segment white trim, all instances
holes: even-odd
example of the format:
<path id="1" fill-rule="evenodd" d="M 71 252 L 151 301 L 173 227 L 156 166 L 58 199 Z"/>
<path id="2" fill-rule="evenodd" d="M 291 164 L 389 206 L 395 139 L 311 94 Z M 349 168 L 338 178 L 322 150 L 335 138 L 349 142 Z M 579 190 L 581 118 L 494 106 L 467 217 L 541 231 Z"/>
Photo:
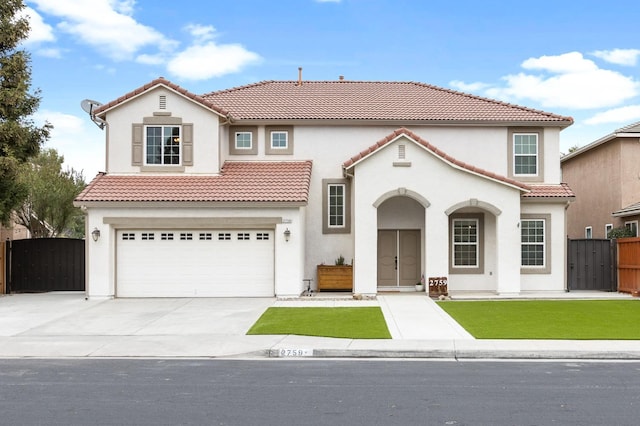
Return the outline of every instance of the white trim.
<path id="1" fill-rule="evenodd" d="M 182 125 L 174 124 L 143 124 L 143 165 L 148 167 L 167 166 L 182 166 L 183 154 L 183 144 Z M 179 133 L 178 136 L 178 163 L 165 163 L 164 160 L 164 140 L 166 137 L 163 130 L 168 127 L 171 128 L 177 128 Z M 160 155 L 161 163 L 148 163 L 148 128 L 161 128 L 160 143 L 161 151 Z"/>
<path id="2" fill-rule="evenodd" d="M 514 132 L 512 136 L 513 137 L 512 141 L 513 157 L 512 159 L 513 163 L 513 176 L 518 177 L 534 177 L 539 176 L 540 166 L 539 167 L 540 159 L 540 148 L 539 135 L 538 133 L 524 132 Z M 516 136 L 535 136 L 535 161 L 536 173 L 516 173 L 516 157 L 530 157 L 534 154 L 516 154 Z"/>
<path id="3" fill-rule="evenodd" d="M 451 242 L 451 267 L 454 269 L 461 269 L 472 268 L 476 269 L 479 267 L 480 235 L 480 224 L 478 219 L 472 218 L 465 218 L 461 217 L 452 219 Z M 475 223 L 475 242 L 471 243 L 467 242 L 460 242 L 456 243 L 455 236 L 456 222 L 463 222 L 463 221 Z M 475 246 L 475 263 L 471 265 L 457 265 L 456 263 L 455 250 L 456 246 Z"/>
<path id="4" fill-rule="evenodd" d="M 639 221 L 637 220 L 633 220 L 635 221 L 626 221 L 625 223 L 625 227 L 630 227 L 632 231 L 635 229 L 635 235 L 632 236 L 637 237 L 638 235 L 638 225 Z"/>
<path id="5" fill-rule="evenodd" d="M 608 238 L 609 232 L 610 232 L 614 229 L 613 224 L 606 224 L 605 227 L 605 238 Z"/>
<path id="6" fill-rule="evenodd" d="M 270 148 L 274 150 L 285 150 L 289 148 L 289 132 L 285 130 L 271 130 L 270 133 Z M 274 146 L 274 138 L 273 138 L 276 133 L 285 135 L 285 146 Z"/>
<path id="7" fill-rule="evenodd" d="M 252 150 L 253 148 L 253 132 L 249 131 L 238 131 L 234 132 L 234 149 L 237 150 Z M 242 134 L 243 135 L 248 134 L 249 136 L 249 146 L 247 147 L 242 147 L 238 146 L 238 136 Z"/>
<path id="8" fill-rule="evenodd" d="M 593 230 L 591 226 L 587 226 L 586 228 L 585 226 L 585 238 L 588 239 L 592 239 L 593 237 Z"/>

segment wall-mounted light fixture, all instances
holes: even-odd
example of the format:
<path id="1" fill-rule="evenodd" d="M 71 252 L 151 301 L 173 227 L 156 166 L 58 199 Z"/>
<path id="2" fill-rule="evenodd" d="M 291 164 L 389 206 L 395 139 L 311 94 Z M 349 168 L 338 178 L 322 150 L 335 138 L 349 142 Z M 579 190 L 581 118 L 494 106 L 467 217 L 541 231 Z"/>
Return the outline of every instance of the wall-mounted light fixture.
<path id="1" fill-rule="evenodd" d="M 286 230 L 284 232 L 285 241 L 288 242 L 290 238 L 291 234 L 291 232 L 287 227 Z"/>
<path id="2" fill-rule="evenodd" d="M 92 237 L 95 243 L 96 242 L 97 242 L 100 237 L 101 234 L 99 229 L 98 228 L 94 228 L 94 229 L 91 233 Z"/>

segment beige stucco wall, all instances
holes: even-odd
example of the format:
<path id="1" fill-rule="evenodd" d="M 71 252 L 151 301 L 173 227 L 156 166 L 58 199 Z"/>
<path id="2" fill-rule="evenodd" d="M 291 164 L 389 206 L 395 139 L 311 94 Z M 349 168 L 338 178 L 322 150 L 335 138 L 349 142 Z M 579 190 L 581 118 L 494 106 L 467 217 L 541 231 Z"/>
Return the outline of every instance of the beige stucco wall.
<path id="1" fill-rule="evenodd" d="M 617 138 L 582 153 L 562 163 L 563 180 L 568 183 L 576 195 L 576 199 L 567 210 L 567 230 L 569 238 L 585 238 L 585 227 L 591 226 L 593 230 L 593 238 L 606 238 L 605 231 L 605 224 L 611 224 L 615 227 L 622 226 L 627 219 L 615 218 L 611 214 L 615 211 L 634 203 L 640 201 L 640 146 L 637 138 Z"/>

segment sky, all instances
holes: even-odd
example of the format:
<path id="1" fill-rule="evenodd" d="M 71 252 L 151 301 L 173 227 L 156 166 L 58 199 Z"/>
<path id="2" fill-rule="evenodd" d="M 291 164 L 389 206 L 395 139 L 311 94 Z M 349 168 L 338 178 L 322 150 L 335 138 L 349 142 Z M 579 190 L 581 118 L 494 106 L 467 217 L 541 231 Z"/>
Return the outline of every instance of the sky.
<path id="1" fill-rule="evenodd" d="M 266 80 L 296 80 L 301 66 L 304 80 L 336 80 L 341 76 L 354 81 L 417 81 L 575 118 L 574 124 L 561 132 L 561 152 L 568 152 L 570 147 L 585 145 L 640 120 L 640 26 L 640 8 L 632 1 L 559 0 L 530 2 L 459 0 L 194 0 L 172 1 L 142 0 L 24 0 L 32 32 L 20 47 L 31 53 L 32 91 L 38 90 L 42 100 L 34 121 L 39 124 L 49 121 L 55 127 L 46 148 L 55 148 L 65 159 L 65 165 L 83 173 L 87 182 L 105 168 L 105 131 L 98 128 L 79 105 L 84 98 L 107 103 L 161 76 L 198 95 Z"/>

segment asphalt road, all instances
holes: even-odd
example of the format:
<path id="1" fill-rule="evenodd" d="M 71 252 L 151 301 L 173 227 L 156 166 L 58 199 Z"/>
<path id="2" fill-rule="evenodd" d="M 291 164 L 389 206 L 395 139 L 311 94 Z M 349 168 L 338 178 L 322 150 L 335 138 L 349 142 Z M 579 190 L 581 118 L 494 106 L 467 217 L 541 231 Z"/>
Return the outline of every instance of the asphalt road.
<path id="1" fill-rule="evenodd" d="M 628 425 L 640 425 L 640 362 L 487 362 L 363 360 L 182 360 L 78 359 L 74 360 L 0 359 L 0 424 L 5 425 L 273 425 Z"/>

